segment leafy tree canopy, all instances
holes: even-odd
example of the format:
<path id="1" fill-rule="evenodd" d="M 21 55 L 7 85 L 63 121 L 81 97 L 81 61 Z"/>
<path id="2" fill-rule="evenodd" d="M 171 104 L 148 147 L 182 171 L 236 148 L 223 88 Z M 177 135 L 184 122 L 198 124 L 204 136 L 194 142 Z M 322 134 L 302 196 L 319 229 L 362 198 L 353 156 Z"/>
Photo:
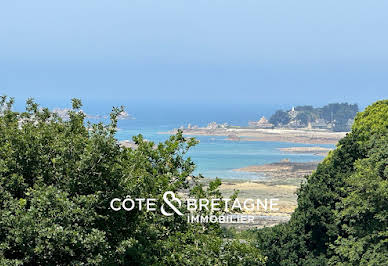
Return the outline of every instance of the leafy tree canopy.
<path id="1" fill-rule="evenodd" d="M 309 105 L 303 106 L 296 106 L 294 109 L 296 113 L 296 117 L 291 117 L 289 113 L 291 110 L 286 111 L 278 110 L 271 116 L 269 121 L 276 126 L 284 126 L 295 120 L 300 122 L 302 126 L 307 126 L 309 122 L 313 122 L 319 120 L 323 120 L 334 131 L 350 131 L 350 126 L 349 122 L 355 117 L 358 111 L 358 104 L 338 103 L 332 103 L 319 108 L 315 108 Z"/>
<path id="2" fill-rule="evenodd" d="M 123 108 L 113 108 L 108 125 L 87 123 L 79 100 L 75 99 L 67 121 L 45 108 L 41 108 L 32 100 L 28 100 L 25 113 L 12 111 L 13 100 L 2 96 L 0 105 L 0 265 L 191 265 L 223 265 L 230 262 L 234 265 L 259 265 L 264 261 L 260 253 L 249 244 L 223 240 L 219 224 L 189 224 L 183 216 L 164 216 L 157 212 L 148 212 L 135 209 L 129 212 L 114 211 L 109 208 L 110 199 L 130 196 L 134 198 L 155 198 L 160 202 L 165 191 L 185 192 L 194 197 L 220 198 L 219 186 L 221 181 L 217 179 L 206 188 L 199 183 L 199 178 L 191 175 L 196 165 L 186 156 L 187 150 L 198 142 L 193 139 L 183 137 L 182 132 L 170 137 L 166 142 L 157 144 L 145 141 L 141 135 L 133 138 L 137 145 L 136 149 L 121 147 L 115 138 L 117 119 Z"/>
<path id="3" fill-rule="evenodd" d="M 267 265 L 384 265 L 388 259 L 388 217 L 387 213 L 388 203 L 388 116 L 388 100 L 376 102 L 357 115 L 352 131 L 339 141 L 337 148 L 328 155 L 313 174 L 307 177 L 298 192 L 298 206 L 288 223 L 257 231 L 257 244 L 259 248 L 268 258 Z"/>
<path id="4" fill-rule="evenodd" d="M 281 111 L 283 110 L 278 110 L 271 116 L 269 122 L 275 125 L 275 126 L 279 126 L 288 124 L 290 121 L 291 120 L 287 112 Z"/>

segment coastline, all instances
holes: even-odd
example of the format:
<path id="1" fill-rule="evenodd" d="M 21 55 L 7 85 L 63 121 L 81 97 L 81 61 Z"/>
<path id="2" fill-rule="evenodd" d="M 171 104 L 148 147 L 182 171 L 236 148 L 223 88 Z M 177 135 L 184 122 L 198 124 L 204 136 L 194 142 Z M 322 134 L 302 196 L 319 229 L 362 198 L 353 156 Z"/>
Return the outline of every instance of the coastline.
<path id="1" fill-rule="evenodd" d="M 291 178 L 301 178 L 312 173 L 316 168 L 319 163 L 318 161 L 308 162 L 290 162 L 287 160 L 284 161 L 271 163 L 269 164 L 248 166 L 246 167 L 235 169 L 232 171 L 239 171 L 248 172 L 261 173 L 272 178 L 290 179 Z"/>
<path id="2" fill-rule="evenodd" d="M 279 210 L 275 212 L 265 212 L 261 211 L 245 212 L 243 213 L 255 216 L 254 223 L 246 224 L 224 224 L 223 226 L 239 229 L 260 228 L 287 222 L 297 206 L 297 197 L 296 192 L 304 180 L 305 176 L 310 175 L 316 168 L 319 162 L 317 161 L 303 162 L 291 162 L 286 159 L 268 164 L 258 165 L 249 165 L 245 167 L 233 169 L 238 175 L 238 172 L 248 172 L 261 177 L 256 179 L 241 179 L 225 178 L 221 177 L 222 181 L 220 191 L 224 197 L 230 197 L 236 189 L 239 191 L 238 199 L 243 200 L 250 198 L 279 198 Z M 333 148 L 324 147 L 320 147 L 319 144 L 336 144 L 338 140 L 345 136 L 347 132 L 334 132 L 326 130 L 308 129 L 289 129 L 283 128 L 269 129 L 235 128 L 188 128 L 182 129 L 184 136 L 219 136 L 224 137 L 232 142 L 244 141 L 297 143 L 306 144 L 311 144 L 311 146 L 297 146 L 293 147 L 275 148 L 286 155 L 282 158 L 287 158 L 287 154 L 310 154 L 324 156 Z M 176 134 L 179 129 L 175 129 L 167 132 L 158 132 L 158 134 Z M 206 187 L 212 178 L 205 178 L 202 182 Z M 122 145 L 129 146 L 134 145 L 129 141 L 122 141 Z"/>
<path id="3" fill-rule="evenodd" d="M 282 161 L 261 165 L 254 165 L 233 170 L 264 174 L 266 178 L 258 180 L 245 180 L 223 179 L 220 190 L 224 197 L 230 197 L 236 189 L 239 191 L 238 198 L 242 200 L 249 198 L 279 198 L 279 210 L 275 212 L 251 212 L 246 214 L 254 215 L 255 219 L 253 224 L 228 225 L 225 227 L 232 226 L 238 229 L 261 228 L 267 226 L 273 226 L 277 224 L 283 223 L 288 221 L 297 206 L 297 197 L 296 192 L 300 185 L 303 181 L 305 176 L 310 175 L 316 168 L 319 163 L 318 161 L 308 162 L 296 162 Z M 205 178 L 204 183 L 211 181 Z"/>
<path id="4" fill-rule="evenodd" d="M 338 140 L 344 137 L 347 132 L 334 132 L 325 130 L 295 129 L 285 129 L 281 128 L 271 129 L 261 129 L 239 128 L 218 128 L 214 129 L 200 128 L 195 129 L 183 129 L 183 134 L 187 135 L 198 136 L 202 135 L 207 136 L 225 136 L 228 140 L 235 141 L 258 141 L 281 142 L 285 142 L 309 144 L 336 144 Z M 178 130 L 176 129 L 168 132 L 159 132 L 159 134 L 175 134 Z"/>
<path id="5" fill-rule="evenodd" d="M 277 149 L 286 153 L 295 154 L 312 154 L 322 156 L 327 156 L 330 151 L 334 149 L 329 148 L 319 147 L 289 147 L 287 148 L 277 148 Z"/>

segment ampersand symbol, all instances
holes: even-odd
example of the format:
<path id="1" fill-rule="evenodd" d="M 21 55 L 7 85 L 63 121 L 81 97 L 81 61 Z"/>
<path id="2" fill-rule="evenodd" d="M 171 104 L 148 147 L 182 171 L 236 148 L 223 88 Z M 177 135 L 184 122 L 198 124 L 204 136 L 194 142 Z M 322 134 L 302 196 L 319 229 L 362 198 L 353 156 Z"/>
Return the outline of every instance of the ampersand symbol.
<path id="1" fill-rule="evenodd" d="M 180 208 L 181 206 L 181 201 L 179 198 L 175 197 L 175 194 L 173 193 L 174 192 L 168 191 L 164 193 L 163 198 L 164 202 L 176 213 L 181 216 L 184 215 L 171 203 L 173 202 L 177 202 Z M 163 215 L 168 216 L 170 216 L 174 214 L 175 213 L 170 213 L 165 211 L 164 204 L 161 207 L 161 211 Z M 171 200 L 167 198 L 169 194 L 171 196 Z"/>

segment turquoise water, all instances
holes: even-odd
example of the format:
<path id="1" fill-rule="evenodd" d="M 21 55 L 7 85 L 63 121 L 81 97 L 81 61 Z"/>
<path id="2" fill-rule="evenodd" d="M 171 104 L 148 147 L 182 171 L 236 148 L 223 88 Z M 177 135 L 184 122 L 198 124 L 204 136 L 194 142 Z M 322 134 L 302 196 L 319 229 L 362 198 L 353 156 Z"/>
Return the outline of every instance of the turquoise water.
<path id="1" fill-rule="evenodd" d="M 248 121 L 257 120 L 262 116 L 270 117 L 277 109 L 285 109 L 280 106 L 248 105 L 228 104 L 197 105 L 184 103 L 162 104 L 153 105 L 127 104 L 127 112 L 134 116 L 135 120 L 120 120 L 118 124 L 119 130 L 116 137 L 120 140 L 131 140 L 132 136 L 142 134 L 146 140 L 157 142 L 166 140 L 169 136 L 158 133 L 165 132 L 189 123 L 200 126 L 205 126 L 212 121 L 244 126 L 248 125 Z M 295 162 L 304 162 L 320 160 L 324 157 L 310 154 L 290 154 L 282 152 L 277 148 L 301 146 L 310 146 L 333 147 L 335 145 L 317 145 L 274 142 L 231 141 L 224 139 L 227 137 L 207 136 L 195 136 L 201 142 L 189 151 L 189 155 L 197 166 L 195 174 L 202 173 L 205 177 L 216 178 L 214 177 L 233 179 L 260 179 L 264 177 L 257 174 L 232 171 L 233 169 L 276 162 L 286 158 Z M 99 104 L 86 111 L 92 114 L 107 114 L 109 107 Z"/>
<path id="2" fill-rule="evenodd" d="M 195 174 L 200 173 L 206 177 L 213 178 L 217 177 L 231 179 L 247 179 L 252 180 L 264 178 L 257 173 L 239 172 L 233 171 L 233 169 L 240 168 L 252 165 L 258 165 L 276 162 L 286 158 L 294 162 L 303 162 L 314 161 L 323 159 L 324 157 L 310 154 L 292 154 L 281 152 L 278 148 L 302 146 L 334 147 L 334 145 L 317 145 L 293 143 L 274 142 L 234 141 L 226 140 L 226 137 L 220 136 L 195 136 L 200 142 L 197 146 L 193 147 L 188 154 L 197 165 Z M 131 137 L 140 133 L 148 140 L 156 142 L 163 141 L 168 138 L 169 135 L 159 134 L 159 132 L 170 130 L 174 127 L 168 128 L 168 125 L 156 126 L 153 128 L 134 128 L 128 127 L 122 125 L 117 134 L 119 140 L 131 139 Z"/>
<path id="3" fill-rule="evenodd" d="M 118 125 L 119 129 L 116 136 L 120 140 L 131 140 L 134 135 L 142 134 L 146 140 L 157 142 L 166 140 L 170 135 L 160 134 L 189 123 L 200 126 L 206 126 L 209 122 L 226 123 L 233 125 L 247 126 L 249 121 L 257 120 L 262 116 L 270 117 L 278 109 L 287 109 L 291 106 L 281 106 L 248 104 L 222 104 L 218 103 L 210 104 L 176 103 L 172 104 L 162 103 L 149 104 L 129 103 L 124 102 L 120 103 L 115 102 L 93 103 L 89 102 L 85 107 L 86 113 L 106 117 L 113 106 L 126 105 L 126 111 L 137 119 L 119 120 Z M 221 136 L 195 136 L 200 142 L 197 146 L 193 147 L 188 154 L 197 165 L 195 174 L 200 173 L 206 177 L 215 178 L 215 177 L 233 179 L 259 179 L 264 177 L 258 174 L 232 171 L 235 169 L 253 165 L 259 165 L 277 162 L 286 158 L 294 162 L 304 162 L 322 160 L 322 156 L 307 154 L 292 154 L 281 152 L 278 148 L 302 146 L 309 146 L 334 147 L 334 145 L 316 145 L 274 142 L 230 141 Z M 50 102 L 49 108 L 68 107 L 63 102 L 57 103 Z M 88 119 L 92 122 L 98 122 L 109 123 L 107 119 Z"/>

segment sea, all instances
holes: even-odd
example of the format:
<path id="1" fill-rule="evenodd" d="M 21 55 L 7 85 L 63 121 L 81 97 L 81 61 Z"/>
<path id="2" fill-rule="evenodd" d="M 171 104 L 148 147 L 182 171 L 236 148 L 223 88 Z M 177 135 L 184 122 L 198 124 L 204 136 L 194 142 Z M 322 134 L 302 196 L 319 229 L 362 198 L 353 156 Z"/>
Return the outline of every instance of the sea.
<path id="1" fill-rule="evenodd" d="M 131 140 L 133 136 L 141 134 L 146 139 L 156 143 L 165 141 L 170 134 L 161 134 L 189 124 L 202 127 L 211 122 L 224 123 L 239 126 L 247 126 L 249 121 L 257 121 L 263 116 L 268 118 L 278 109 L 289 109 L 293 106 L 289 104 L 278 105 L 268 104 L 209 103 L 204 104 L 173 101 L 167 103 L 160 101 L 151 103 L 147 101 L 145 103 L 120 101 L 95 102 L 84 101 L 83 111 L 90 115 L 107 116 L 113 106 L 125 105 L 125 111 L 131 115 L 131 119 L 119 120 L 118 125 L 117 140 Z M 235 169 L 255 165 L 261 165 L 276 162 L 287 159 L 293 162 L 306 162 L 323 160 L 323 156 L 311 154 L 294 154 L 282 152 L 278 148 L 309 146 L 316 146 L 334 148 L 334 145 L 316 144 L 318 145 L 280 142 L 244 141 L 231 141 L 222 136 L 192 136 L 201 141 L 188 152 L 187 156 L 191 158 L 196 165 L 195 174 L 201 174 L 208 178 L 251 180 L 259 180 L 266 177 L 257 173 L 233 171 Z M 70 108 L 70 101 L 57 103 L 50 101 L 41 105 L 51 108 Z M 93 122 L 107 122 L 107 119 L 89 119 Z M 23 108 L 20 104 L 18 109 Z"/>
<path id="2" fill-rule="evenodd" d="M 261 174 L 248 172 L 234 171 L 236 169 L 248 166 L 266 164 L 280 161 L 286 159 L 293 162 L 306 162 L 323 160 L 323 156 L 311 154 L 294 154 L 282 152 L 279 148 L 308 146 L 317 146 L 330 148 L 334 148 L 334 145 L 327 144 L 319 144 L 315 145 L 309 144 L 279 142 L 249 141 L 240 140 L 236 141 L 227 140 L 225 136 L 193 136 L 200 142 L 186 154 L 191 158 L 196 165 L 195 174 L 201 174 L 208 178 L 212 178 L 250 180 L 259 180 L 266 177 Z M 193 125 L 204 126 L 213 121 L 219 123 L 227 123 L 231 125 L 247 126 L 249 120 L 258 120 L 262 115 L 269 117 L 279 107 L 269 106 L 240 105 L 214 106 L 194 106 L 190 107 L 181 105 L 179 106 L 155 106 L 151 109 L 139 108 L 132 113 L 128 111 L 133 117 L 133 119 L 120 120 L 118 125 L 119 129 L 117 133 L 118 140 L 131 140 L 134 135 L 142 134 L 145 139 L 158 143 L 166 140 L 170 135 L 165 133 L 181 126 Z"/>

